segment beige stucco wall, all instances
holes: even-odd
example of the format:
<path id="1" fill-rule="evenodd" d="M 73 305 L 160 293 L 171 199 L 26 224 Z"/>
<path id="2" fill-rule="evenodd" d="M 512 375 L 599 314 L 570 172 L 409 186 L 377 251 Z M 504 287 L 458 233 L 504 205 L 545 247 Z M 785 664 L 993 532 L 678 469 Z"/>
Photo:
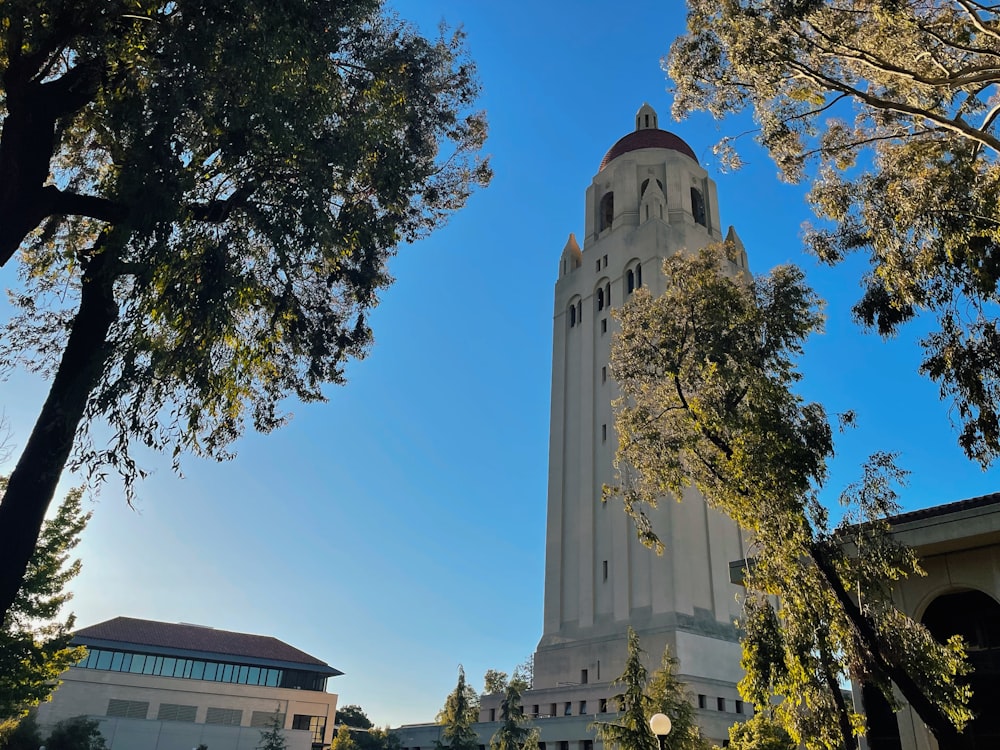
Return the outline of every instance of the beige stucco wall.
<path id="1" fill-rule="evenodd" d="M 933 600 L 944 594 L 977 589 L 1000 602 L 1000 504 L 993 503 L 976 507 L 961 507 L 951 512 L 936 512 L 935 508 L 920 517 L 894 525 L 893 532 L 897 539 L 915 550 L 926 575 L 912 577 L 896 585 L 893 590 L 894 599 L 901 610 L 919 621 Z M 914 712 L 907 707 L 897 714 L 903 750 L 939 750 L 937 743 Z"/>
<path id="2" fill-rule="evenodd" d="M 338 696 L 331 693 L 235 684 L 78 668 L 72 667 L 62 677 L 62 683 L 49 701 L 38 708 L 38 723 L 44 727 L 74 716 L 106 717 L 110 699 L 149 702 L 149 710 L 145 722 L 138 720 L 101 721 L 110 729 L 124 733 L 130 740 L 117 746 L 126 750 L 166 750 L 155 742 L 165 731 L 152 725 L 165 725 L 168 735 L 188 736 L 193 733 L 222 731 L 239 745 L 239 732 L 235 728 L 204 724 L 208 707 L 242 710 L 241 726 L 247 730 L 245 734 L 259 739 L 259 729 L 250 727 L 252 711 L 284 713 L 285 728 L 290 730 L 294 714 L 327 717 L 324 742 L 331 742 Z M 195 723 L 155 721 L 161 704 L 197 706 Z M 310 746 L 307 732 L 293 731 L 290 735 L 307 737 L 305 748 Z M 105 735 L 114 750 L 110 737 Z"/>

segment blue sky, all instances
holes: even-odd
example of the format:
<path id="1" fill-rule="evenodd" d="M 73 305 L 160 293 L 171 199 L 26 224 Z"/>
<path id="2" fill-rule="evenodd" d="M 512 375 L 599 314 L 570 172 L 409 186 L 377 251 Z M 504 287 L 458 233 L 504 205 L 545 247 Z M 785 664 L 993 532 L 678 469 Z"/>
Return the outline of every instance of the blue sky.
<path id="1" fill-rule="evenodd" d="M 829 302 L 827 332 L 809 342 L 801 391 L 834 411 L 857 410 L 860 427 L 842 438 L 832 473 L 830 499 L 871 450 L 896 450 L 912 475 L 903 499 L 907 508 L 924 507 L 998 490 L 997 472 L 984 473 L 963 458 L 936 385 L 917 377 L 919 324 L 888 343 L 860 332 L 848 316 L 864 263 L 825 269 L 801 253 L 801 223 L 809 218 L 802 188 L 779 183 L 773 164 L 746 140 L 744 170 L 720 175 L 710 148 L 721 136 L 744 131 L 748 122 L 715 123 L 706 118 L 671 124 L 669 93 L 658 62 L 684 24 L 681 2 L 483 2 L 479 0 L 394 0 L 399 13 L 432 34 L 439 21 L 464 25 L 483 85 L 482 105 L 489 113 L 494 183 L 426 241 L 402 249 L 390 267 L 397 280 L 372 318 L 377 342 L 367 359 L 350 366 L 348 386 L 329 390 L 326 404 L 289 405 L 291 424 L 269 436 L 248 435 L 235 446 L 239 457 L 225 465 L 187 459 L 183 479 L 171 473 L 168 460 L 149 455 L 144 464 L 155 472 L 141 487 L 134 511 L 112 483 L 94 499 L 94 518 L 79 549 L 84 565 L 72 606 L 83 626 L 118 615 L 194 623 L 277 636 L 346 672 L 330 684 L 343 703 L 359 703 L 377 724 L 431 721 L 454 682 L 460 662 L 477 687 L 486 668 L 510 669 L 533 651 L 541 632 L 552 302 L 558 257 L 570 231 L 582 234 L 585 192 L 606 149 L 632 128 L 634 111 L 646 100 L 660 112 L 660 125 L 685 137 L 717 183 L 723 226 L 736 225 L 756 273 L 788 261 L 804 265 L 811 283 Z M 42 385 L 18 374 L 3 385 L 0 395 L 15 451 L 23 443 L 44 396 Z M 13 268 L 0 269 L 4 287 L 14 283 Z"/>

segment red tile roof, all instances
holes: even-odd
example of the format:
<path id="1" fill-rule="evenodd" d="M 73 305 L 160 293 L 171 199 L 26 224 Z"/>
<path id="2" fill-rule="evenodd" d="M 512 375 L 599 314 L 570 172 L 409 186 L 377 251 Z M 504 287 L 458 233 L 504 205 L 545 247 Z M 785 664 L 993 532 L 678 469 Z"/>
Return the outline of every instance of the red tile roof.
<path id="1" fill-rule="evenodd" d="M 606 154 L 601 162 L 599 170 L 603 170 L 612 160 L 628 152 L 648 148 L 659 148 L 677 151 L 684 154 L 697 161 L 695 154 L 689 145 L 677 135 L 663 130 L 652 128 L 647 128 L 634 131 L 619 139 Z"/>
<path id="2" fill-rule="evenodd" d="M 125 617 L 118 617 L 78 630 L 74 635 L 80 641 L 85 643 L 90 640 L 163 648 L 168 648 L 228 655 L 247 658 L 272 660 L 331 668 L 323 661 L 272 637 L 234 632 L 195 625 L 161 622 Z"/>
<path id="3" fill-rule="evenodd" d="M 1000 493 L 989 494 L 936 506 L 902 513 L 888 518 L 889 524 L 894 525 L 941 516 L 996 504 L 1000 504 Z"/>

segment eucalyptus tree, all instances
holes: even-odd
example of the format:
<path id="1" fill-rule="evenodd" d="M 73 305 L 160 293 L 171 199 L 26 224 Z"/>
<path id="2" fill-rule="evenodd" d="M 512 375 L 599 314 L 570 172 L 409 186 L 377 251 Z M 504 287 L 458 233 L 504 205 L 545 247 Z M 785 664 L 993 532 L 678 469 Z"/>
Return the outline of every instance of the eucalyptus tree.
<path id="1" fill-rule="evenodd" d="M 674 115 L 681 117 L 700 109 L 719 117 L 750 109 L 759 125 L 758 140 L 772 155 L 785 179 L 811 182 L 810 201 L 821 222 L 805 234 L 807 247 L 826 263 L 838 263 L 852 253 L 866 251 L 872 264 L 854 313 L 861 323 L 888 337 L 924 310 L 936 316 L 937 328 L 924 337 L 921 371 L 939 383 L 942 397 L 953 401 L 961 429 L 959 441 L 968 456 L 987 467 L 1000 453 L 1000 331 L 996 320 L 1000 275 L 1000 137 L 997 133 L 1000 84 L 1000 20 L 996 6 L 969 0 L 883 2 L 879 0 L 688 0 L 687 32 L 673 43 L 666 66 L 675 86 Z M 732 138 L 719 145 L 728 163 L 740 163 Z"/>
<path id="2" fill-rule="evenodd" d="M 645 509 L 671 497 L 680 500 L 688 486 L 696 488 L 708 504 L 724 512 L 750 534 L 752 563 L 747 567 L 741 692 L 762 711 L 776 694 L 782 699 L 775 712 L 794 739 L 810 748 L 852 748 L 864 721 L 844 700 L 840 686 L 847 679 L 861 679 L 881 689 L 892 705 L 894 684 L 944 746 L 952 746 L 968 718 L 968 690 L 960 683 L 965 667 L 960 640 L 938 645 L 928 631 L 895 608 L 891 598 L 891 583 L 919 569 L 913 553 L 892 541 L 886 518 L 899 509 L 895 489 L 904 477 L 890 454 L 876 454 L 864 465 L 861 479 L 840 495 L 848 510 L 840 527 L 832 530 L 818 494 L 825 486 L 827 462 L 834 452 L 833 432 L 821 403 L 807 403 L 794 392 L 800 376 L 795 363 L 806 337 L 823 325 L 818 300 L 796 267 L 782 266 L 759 278 L 725 276 L 725 246 L 714 246 L 693 255 L 677 255 L 665 261 L 666 292 L 655 299 L 644 288 L 617 312 L 622 326 L 612 345 L 611 368 L 622 392 L 615 405 L 619 485 L 606 493 L 620 496 L 646 544 L 663 547 Z"/>
<path id="3" fill-rule="evenodd" d="M 373 338 L 366 317 L 391 279 L 385 264 L 396 248 L 433 230 L 491 176 L 480 154 L 486 131 L 484 115 L 473 110 L 479 86 L 460 31 L 426 39 L 375 0 L 253 0 L 232 4 L 200 0 L 5 0 L 0 6 L 0 264 L 16 263 L 21 283 L 8 285 L 17 312 L 0 331 L 0 373 L 21 366 L 51 378 L 49 394 L 10 478 L 0 510 L 0 613 L 11 606 L 62 469 L 66 464 L 99 481 L 108 472 L 121 474 L 129 498 L 142 471 L 133 457 L 136 444 L 171 453 L 175 464 L 185 451 L 222 460 L 248 424 L 265 433 L 283 424 L 282 399 L 321 400 L 323 384 L 343 382 L 345 360 L 364 356 Z"/>

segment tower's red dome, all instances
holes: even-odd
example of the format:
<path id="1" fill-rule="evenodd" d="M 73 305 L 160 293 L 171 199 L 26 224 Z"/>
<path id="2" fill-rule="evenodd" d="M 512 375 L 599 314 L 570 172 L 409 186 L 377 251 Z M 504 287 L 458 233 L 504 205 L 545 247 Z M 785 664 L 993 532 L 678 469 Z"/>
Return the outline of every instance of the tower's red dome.
<path id="1" fill-rule="evenodd" d="M 600 164 L 599 171 L 604 169 L 606 165 L 619 156 L 632 151 L 648 148 L 658 148 L 674 150 L 684 154 L 697 161 L 695 154 L 689 145 L 678 136 L 670 132 L 654 128 L 643 128 L 630 133 L 618 140 L 605 155 Z"/>

